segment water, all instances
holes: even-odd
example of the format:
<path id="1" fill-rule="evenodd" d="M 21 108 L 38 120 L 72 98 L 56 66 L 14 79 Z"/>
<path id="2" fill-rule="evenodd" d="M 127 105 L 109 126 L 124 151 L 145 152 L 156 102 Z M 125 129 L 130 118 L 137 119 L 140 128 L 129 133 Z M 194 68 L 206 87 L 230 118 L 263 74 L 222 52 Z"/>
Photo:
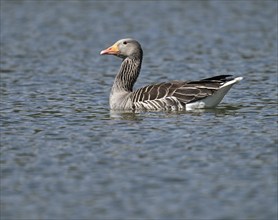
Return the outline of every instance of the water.
<path id="1" fill-rule="evenodd" d="M 1 1 L 1 219 L 129 219 L 133 218 L 172 219 L 277 219 L 277 33 L 277 1 L 271 1 L 119 1 Z M 120 62 L 116 57 L 98 55 L 100 51 L 122 37 L 133 37 L 140 41 L 144 50 L 142 73 L 136 85 L 137 88 L 150 83 L 178 79 L 192 80 L 228 73 L 244 77 L 243 81 L 235 85 L 217 109 L 192 112 L 110 112 L 108 104 L 109 91 Z"/>

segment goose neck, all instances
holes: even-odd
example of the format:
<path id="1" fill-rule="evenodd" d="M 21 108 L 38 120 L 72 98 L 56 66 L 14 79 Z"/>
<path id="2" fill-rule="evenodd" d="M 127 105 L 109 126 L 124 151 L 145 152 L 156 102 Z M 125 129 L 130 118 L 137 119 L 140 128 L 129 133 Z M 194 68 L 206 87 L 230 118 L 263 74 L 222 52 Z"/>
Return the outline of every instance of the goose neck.
<path id="1" fill-rule="evenodd" d="M 124 59 L 122 63 L 119 71 L 115 79 L 112 89 L 114 91 L 119 91 L 132 92 L 133 88 L 134 85 L 140 73 L 142 58 L 130 58 L 128 57 Z"/>

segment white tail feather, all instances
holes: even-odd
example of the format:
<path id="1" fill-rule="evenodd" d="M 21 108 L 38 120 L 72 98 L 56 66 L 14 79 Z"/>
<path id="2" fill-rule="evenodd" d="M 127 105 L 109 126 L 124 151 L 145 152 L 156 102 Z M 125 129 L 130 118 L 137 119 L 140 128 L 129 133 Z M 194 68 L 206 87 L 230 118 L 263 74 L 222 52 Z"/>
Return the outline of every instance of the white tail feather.
<path id="1" fill-rule="evenodd" d="M 212 95 L 206 98 L 186 105 L 186 110 L 191 110 L 201 108 L 212 108 L 218 105 L 222 100 L 227 93 L 233 85 L 234 84 L 242 80 L 244 78 L 242 77 L 237 77 L 230 81 L 226 82 L 221 86 L 219 87 L 221 88 Z"/>
<path id="2" fill-rule="evenodd" d="M 226 82 L 221 86 L 219 87 L 221 88 L 231 85 L 232 85 L 242 80 L 244 78 L 242 77 L 236 77 L 238 78 L 234 78 L 233 80 Z"/>

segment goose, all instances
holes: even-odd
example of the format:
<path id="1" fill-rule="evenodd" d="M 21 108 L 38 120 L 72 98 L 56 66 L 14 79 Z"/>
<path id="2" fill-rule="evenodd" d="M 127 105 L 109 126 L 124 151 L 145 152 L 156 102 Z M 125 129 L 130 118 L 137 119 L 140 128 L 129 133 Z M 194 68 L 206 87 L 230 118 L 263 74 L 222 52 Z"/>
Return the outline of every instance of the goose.
<path id="1" fill-rule="evenodd" d="M 220 75 L 195 81 L 179 81 L 163 82 L 146 86 L 133 91 L 133 87 L 140 73 L 143 55 L 143 51 L 139 42 L 131 38 L 128 38 L 119 40 L 111 46 L 101 51 L 99 55 L 114 55 L 123 59 L 119 70 L 116 76 L 110 93 L 109 102 L 111 110 L 168 110 L 172 111 L 185 110 L 191 110 L 203 108 L 212 108 L 216 107 L 234 84 L 242 80 L 244 77 L 232 77 L 232 75 Z"/>

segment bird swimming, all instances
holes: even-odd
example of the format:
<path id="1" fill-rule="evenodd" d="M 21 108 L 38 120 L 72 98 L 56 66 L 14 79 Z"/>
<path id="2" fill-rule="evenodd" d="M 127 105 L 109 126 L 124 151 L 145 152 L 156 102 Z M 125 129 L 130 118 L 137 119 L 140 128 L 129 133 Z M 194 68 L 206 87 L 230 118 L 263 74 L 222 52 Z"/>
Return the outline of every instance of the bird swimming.
<path id="1" fill-rule="evenodd" d="M 133 87 L 140 73 L 143 56 L 143 51 L 139 42 L 131 38 L 128 38 L 119 40 L 111 46 L 99 53 L 102 55 L 114 55 L 123 59 L 119 70 L 115 78 L 110 94 L 109 102 L 111 110 L 191 110 L 203 108 L 211 108 L 216 107 L 234 84 L 242 80 L 244 77 L 232 77 L 232 75 L 220 75 L 195 81 L 179 81 L 163 82 L 146 86 L 133 91 Z"/>

